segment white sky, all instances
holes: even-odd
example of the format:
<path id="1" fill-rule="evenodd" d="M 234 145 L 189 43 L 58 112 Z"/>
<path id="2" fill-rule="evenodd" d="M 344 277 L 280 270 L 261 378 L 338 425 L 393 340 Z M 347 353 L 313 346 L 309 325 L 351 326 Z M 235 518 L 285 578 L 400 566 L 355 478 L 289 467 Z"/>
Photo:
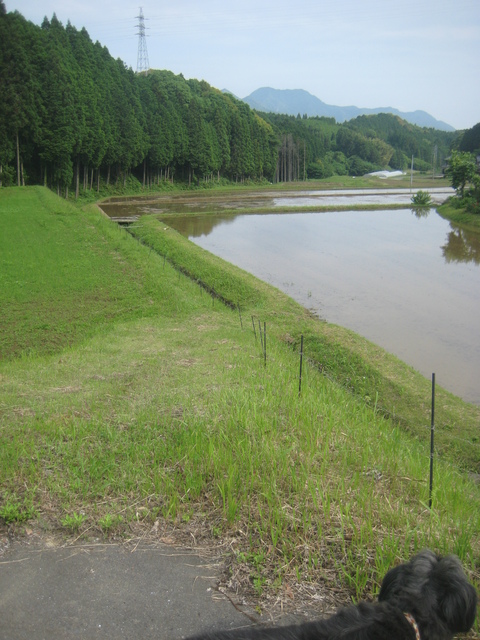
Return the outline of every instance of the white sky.
<path id="1" fill-rule="evenodd" d="M 138 46 L 138 17 L 141 6 L 145 19 L 150 68 L 166 69 L 189 78 L 203 79 L 216 88 L 229 90 L 242 99 L 258 88 L 267 86 L 279 89 L 305 89 L 326 103 L 341 106 L 375 107 L 390 106 L 405 111 L 423 110 L 459 129 L 469 128 L 480 121 L 480 0 L 235 0 L 106 0 L 3 0 L 8 12 L 17 10 L 27 19 L 37 24 L 54 13 L 65 26 L 68 20 L 78 29 L 86 28 L 91 38 L 107 47 L 112 55 L 136 70 Z"/>

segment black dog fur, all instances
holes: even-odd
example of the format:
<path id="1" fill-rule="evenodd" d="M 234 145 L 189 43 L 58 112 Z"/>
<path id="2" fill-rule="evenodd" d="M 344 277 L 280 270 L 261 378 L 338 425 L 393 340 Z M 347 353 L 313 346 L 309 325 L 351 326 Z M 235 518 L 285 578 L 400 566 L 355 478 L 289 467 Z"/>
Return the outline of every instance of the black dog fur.
<path id="1" fill-rule="evenodd" d="M 389 570 L 382 583 L 377 604 L 364 603 L 342 609 L 329 619 L 275 628 L 258 627 L 234 631 L 204 633 L 189 640 L 331 640 L 335 639 L 350 640 L 416 640 L 416 633 L 413 624 L 407 620 L 406 612 L 413 617 L 419 630 L 421 640 L 450 640 L 457 632 L 467 632 L 472 627 L 476 617 L 477 595 L 473 586 L 468 581 L 457 556 L 439 557 L 427 549 L 414 557 L 407 563 Z"/>

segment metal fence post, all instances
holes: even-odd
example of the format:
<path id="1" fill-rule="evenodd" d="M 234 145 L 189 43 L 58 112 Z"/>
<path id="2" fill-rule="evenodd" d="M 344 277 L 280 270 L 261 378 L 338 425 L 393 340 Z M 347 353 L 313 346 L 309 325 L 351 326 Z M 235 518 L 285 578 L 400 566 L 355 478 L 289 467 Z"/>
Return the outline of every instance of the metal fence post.
<path id="1" fill-rule="evenodd" d="M 435 373 L 432 373 L 432 390 L 431 413 L 431 432 L 430 455 L 430 470 L 429 493 L 429 507 L 431 510 L 432 504 L 433 480 L 433 468 L 434 446 L 434 433 L 435 429 L 434 422 L 435 400 Z"/>

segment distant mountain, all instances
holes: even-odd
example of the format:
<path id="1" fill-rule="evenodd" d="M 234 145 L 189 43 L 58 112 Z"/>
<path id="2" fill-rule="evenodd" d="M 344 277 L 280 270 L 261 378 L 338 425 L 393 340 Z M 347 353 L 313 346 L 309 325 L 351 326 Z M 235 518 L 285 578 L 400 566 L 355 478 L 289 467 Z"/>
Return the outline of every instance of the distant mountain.
<path id="1" fill-rule="evenodd" d="M 391 107 L 367 108 L 361 108 L 354 106 L 343 107 L 326 104 L 305 90 L 281 90 L 265 87 L 255 91 L 243 99 L 251 108 L 265 112 L 281 113 L 289 115 L 306 114 L 310 116 L 320 116 L 333 117 L 339 123 L 364 115 L 383 113 L 392 113 L 413 124 L 423 127 L 433 128 L 445 131 L 456 131 L 453 127 L 444 122 L 437 120 L 425 111 L 403 112 Z"/>

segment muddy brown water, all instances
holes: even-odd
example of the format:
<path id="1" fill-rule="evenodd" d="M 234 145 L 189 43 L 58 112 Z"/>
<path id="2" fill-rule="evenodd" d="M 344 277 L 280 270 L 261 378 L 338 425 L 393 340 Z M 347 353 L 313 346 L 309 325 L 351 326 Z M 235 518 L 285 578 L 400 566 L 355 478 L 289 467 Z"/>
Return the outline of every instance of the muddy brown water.
<path id="1" fill-rule="evenodd" d="M 441 218 L 433 207 L 416 216 L 412 209 L 305 213 L 290 213 L 274 214 L 275 206 L 285 206 L 285 199 L 304 206 L 306 198 L 326 202 L 312 194 L 301 192 L 294 194 L 271 194 L 272 214 L 232 214 L 200 215 L 202 210 L 212 211 L 212 201 L 208 199 L 157 201 L 128 204 L 130 215 L 151 212 L 177 211 L 182 215 L 169 216 L 167 223 L 199 245 L 280 289 L 327 321 L 350 328 L 391 352 L 429 378 L 435 372 L 437 383 L 469 402 L 480 404 L 480 233 L 465 230 Z M 267 198 L 236 199 L 237 206 L 265 206 Z M 386 203 L 410 195 L 397 193 L 381 195 Z M 215 207 L 219 212 L 225 205 L 225 200 L 215 199 Z M 109 207 L 108 215 L 125 215 L 125 208 L 121 213 Z M 328 198 L 345 198 L 345 194 L 329 193 Z M 184 215 L 187 210 L 197 212 L 195 216 Z"/>

